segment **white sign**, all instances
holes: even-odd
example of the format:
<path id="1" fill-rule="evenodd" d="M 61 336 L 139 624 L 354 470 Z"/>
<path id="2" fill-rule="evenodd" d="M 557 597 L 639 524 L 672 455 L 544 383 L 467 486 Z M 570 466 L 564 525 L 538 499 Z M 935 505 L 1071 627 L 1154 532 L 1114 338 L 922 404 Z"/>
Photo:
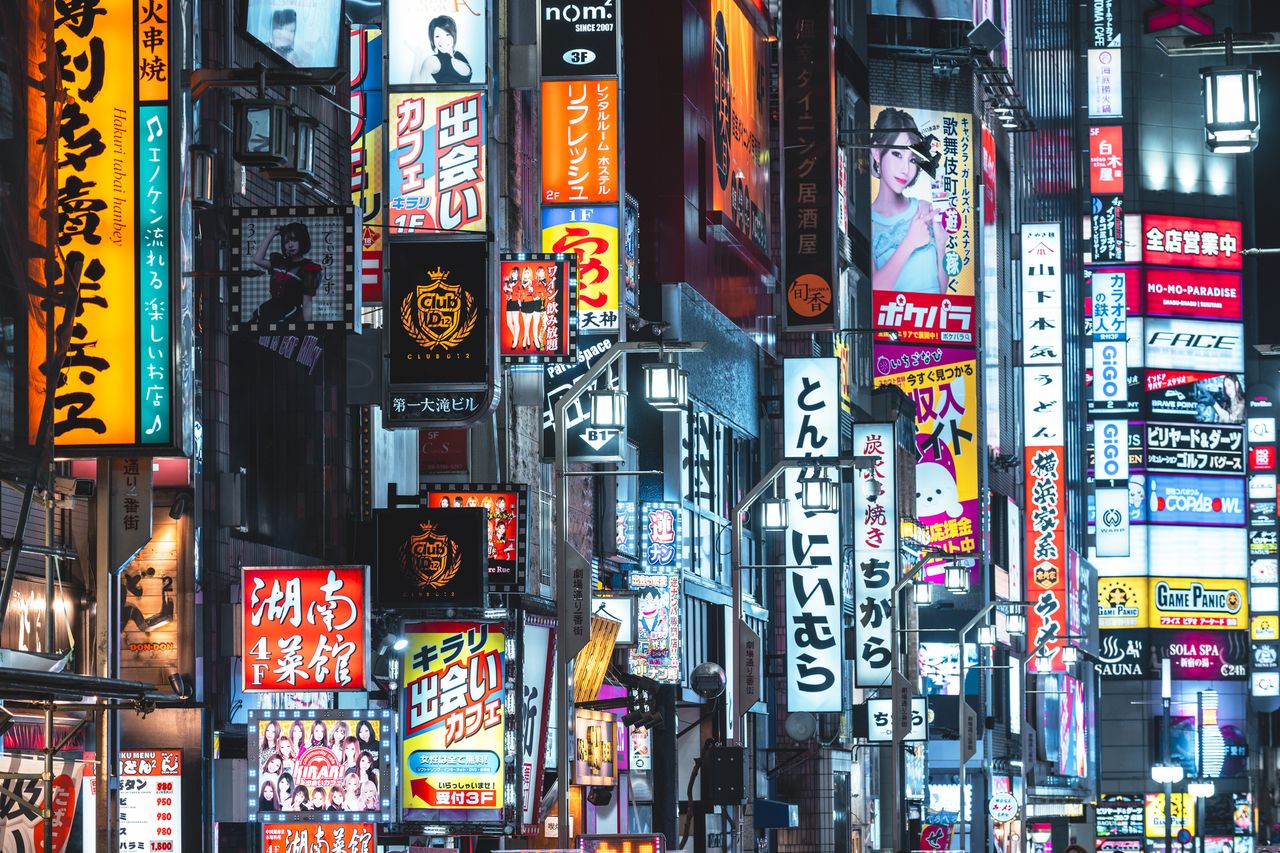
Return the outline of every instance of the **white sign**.
<path id="1" fill-rule="evenodd" d="M 1092 315 L 1092 333 L 1094 340 L 1124 341 L 1126 335 L 1126 278 L 1123 272 L 1113 271 L 1095 270 L 1091 277 Z"/>
<path id="2" fill-rule="evenodd" d="M 1108 557 L 1099 555 L 1095 547 L 1088 547 L 1087 558 L 1097 571 L 1099 577 L 1141 576 L 1147 574 L 1147 531 L 1152 525 L 1139 524 L 1130 526 L 1129 543 L 1130 550 L 1128 557 Z"/>
<path id="3" fill-rule="evenodd" d="M 835 457 L 839 455 L 839 360 L 835 358 L 788 358 L 783 361 L 783 394 L 784 458 Z"/>
<path id="4" fill-rule="evenodd" d="M 841 538 L 838 512 L 807 512 L 802 509 L 798 470 L 790 469 L 784 473 L 785 495 L 791 499 L 785 564 L 809 568 L 786 570 L 785 582 L 787 645 L 787 706 L 789 712 L 837 712 L 842 711 L 843 669 L 842 586 L 840 571 Z M 890 655 L 886 641 L 882 652 L 886 658 Z"/>
<path id="5" fill-rule="evenodd" d="M 866 701 L 868 720 L 868 741 L 874 743 L 892 743 L 893 703 L 892 698 L 871 698 Z M 904 742 L 918 742 L 927 740 L 927 724 L 928 714 L 927 697 L 911 697 L 911 726 L 903 738 Z"/>
<path id="6" fill-rule="evenodd" d="M 1103 557 L 1127 557 L 1130 553 L 1130 522 L 1127 487 L 1099 487 L 1095 493 L 1096 517 L 1096 555 Z"/>
<path id="7" fill-rule="evenodd" d="M 998 792 L 991 796 L 988 803 L 988 811 L 991 818 L 995 823 L 1004 823 L 1012 820 L 1017 816 L 1019 808 L 1019 802 L 1013 794 L 1008 792 Z"/>
<path id="8" fill-rule="evenodd" d="M 1048 366 L 1027 366 L 1023 367 L 1024 437 L 1026 447 L 1063 446 L 1064 442 L 1064 411 L 1066 396 L 1062 367 L 1058 365 Z"/>
<path id="9" fill-rule="evenodd" d="M 1239 528 L 1158 525 L 1147 525 L 1148 562 L 1152 569 L 1152 574 L 1169 577 L 1204 577 L 1208 570 L 1217 578 L 1244 579 L 1247 575 L 1247 530 Z"/>
<path id="10" fill-rule="evenodd" d="M 1055 223 L 1023 224 L 1021 231 L 1021 246 L 1023 361 L 1024 365 L 1060 364 L 1062 360 L 1063 337 L 1062 256 L 1060 226 Z"/>
<path id="11" fill-rule="evenodd" d="M 1122 81 L 1121 58 L 1122 54 L 1120 49 L 1092 49 L 1087 51 L 1088 83 L 1088 117 L 1093 118 L 1117 118 L 1122 116 Z"/>
<path id="12" fill-rule="evenodd" d="M 120 751 L 119 804 L 119 850 L 162 850 L 177 853 L 181 850 L 182 830 L 181 767 L 182 752 L 178 749 Z"/>
<path id="13" fill-rule="evenodd" d="M 1093 371 L 1092 384 L 1092 399 L 1095 404 L 1126 403 L 1128 399 L 1128 344 L 1122 340 L 1111 340 L 1103 341 L 1095 339 L 1091 345 Z"/>
<path id="14" fill-rule="evenodd" d="M 1276 439 L 1276 420 L 1272 417 L 1250 417 L 1247 421 L 1249 442 L 1264 443 L 1274 443 Z"/>
<path id="15" fill-rule="evenodd" d="M 857 607 L 855 618 L 855 684 L 859 687 L 880 687 L 889 684 L 891 669 L 885 649 L 885 637 L 891 629 L 893 604 L 890 593 L 897 580 L 897 527 L 894 426 L 890 423 L 862 423 L 854 425 L 853 444 L 855 456 L 874 457 L 875 463 L 869 470 L 859 470 L 853 490 L 854 580 L 854 597 Z"/>
<path id="16" fill-rule="evenodd" d="M 1145 321 L 1145 362 L 1148 367 L 1236 373 L 1244 372 L 1243 324 L 1233 322 L 1189 320 L 1182 318 L 1148 317 Z"/>
<path id="17" fill-rule="evenodd" d="M 1259 500 L 1274 500 L 1277 496 L 1277 476 L 1273 474 L 1251 474 L 1248 479 L 1248 495 L 1250 499 Z"/>
<path id="18" fill-rule="evenodd" d="M 1128 456 L 1129 428 L 1127 420 L 1099 419 L 1094 423 L 1095 461 L 1094 479 L 1098 481 L 1111 481 L 1126 480 L 1129 475 L 1129 460 Z"/>
<path id="19" fill-rule="evenodd" d="M 521 768 L 521 823 L 526 827 L 535 825 L 540 798 L 545 753 L 553 660 L 552 627 L 529 620 L 523 625 L 521 675 L 523 686 L 523 719 L 519 727 Z"/>

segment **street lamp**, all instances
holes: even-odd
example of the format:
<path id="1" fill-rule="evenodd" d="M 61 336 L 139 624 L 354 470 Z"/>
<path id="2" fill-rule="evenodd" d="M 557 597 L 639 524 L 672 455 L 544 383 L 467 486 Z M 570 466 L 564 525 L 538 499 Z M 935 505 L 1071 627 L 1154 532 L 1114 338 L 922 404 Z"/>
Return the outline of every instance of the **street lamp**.
<path id="1" fill-rule="evenodd" d="M 815 466 L 809 471 L 801 474 L 798 479 L 801 490 L 801 503 L 806 512 L 833 512 L 837 507 L 837 485 L 828 477 L 825 469 Z"/>
<path id="2" fill-rule="evenodd" d="M 1062 660 L 1064 664 L 1069 666 L 1078 663 L 1079 659 L 1079 648 L 1074 645 L 1065 645 L 1062 649 Z"/>
<path id="3" fill-rule="evenodd" d="M 958 561 L 954 561 L 945 570 L 945 586 L 948 591 L 954 593 L 961 593 L 967 591 L 969 584 L 969 567 L 960 565 Z"/>
<path id="4" fill-rule="evenodd" d="M 1021 636 L 1025 634 L 1026 630 L 1026 618 L 1024 613 L 1018 610 L 1006 614 L 1006 627 L 1009 634 L 1013 636 Z"/>
<path id="5" fill-rule="evenodd" d="M 590 414 L 591 424 L 594 429 L 603 430 L 621 431 L 626 427 L 627 405 L 627 396 L 625 390 L 605 388 L 590 392 Z"/>
<path id="6" fill-rule="evenodd" d="M 916 581 L 913 586 L 913 600 L 916 605 L 921 606 L 926 606 L 932 603 L 933 597 L 933 590 L 934 584 L 922 581 Z"/>
<path id="7" fill-rule="evenodd" d="M 687 404 L 687 372 L 664 357 L 661 361 L 643 365 L 646 398 L 655 409 L 666 412 L 682 412 Z"/>
<path id="8" fill-rule="evenodd" d="M 779 493 L 776 487 L 773 495 L 761 499 L 761 528 L 767 532 L 784 532 L 788 527 L 789 499 Z"/>
<path id="9" fill-rule="evenodd" d="M 1225 52 L 1225 65 L 1200 68 L 1204 97 L 1206 144 L 1210 151 L 1223 154 L 1248 153 L 1257 147 L 1260 123 L 1258 111 L 1258 95 L 1260 72 L 1259 67 L 1235 64 L 1233 54 L 1233 30 L 1227 27 L 1223 33 Z"/>
<path id="10" fill-rule="evenodd" d="M 978 626 L 976 637 L 979 646 L 989 647 L 995 645 L 996 641 L 996 629 L 994 625 L 988 624 Z"/>
<path id="11" fill-rule="evenodd" d="M 1152 780 L 1158 784 L 1170 785 L 1179 783 L 1183 780 L 1185 773 L 1184 769 L 1181 764 L 1175 763 L 1170 763 L 1160 762 L 1152 765 L 1151 774 Z"/>
<path id="12" fill-rule="evenodd" d="M 1206 799 L 1214 796 L 1215 788 L 1213 781 L 1203 780 L 1194 780 L 1188 782 L 1186 788 L 1188 794 L 1193 797 L 1199 799 Z"/>
<path id="13" fill-rule="evenodd" d="M 669 350 L 702 351 L 707 346 L 704 341 L 685 342 L 625 342 L 613 345 L 554 403 L 554 471 L 557 491 L 556 560 L 557 581 L 564 584 L 557 598 L 557 620 L 561 628 L 556 645 L 558 674 L 556 679 L 557 765 L 560 769 L 557 803 L 559 817 L 558 847 L 568 847 L 570 840 L 569 777 L 573 759 L 573 660 L 589 638 L 589 618 L 583 633 L 574 634 L 574 613 L 591 613 L 591 584 L 586 582 L 576 603 L 569 584 L 570 574 L 568 440 L 569 411 L 582 397 L 593 389 L 598 378 L 625 354 L 636 352 L 664 353 Z M 619 390 L 603 396 L 601 391 L 592 393 L 590 410 L 593 426 L 602 429 L 622 429 L 625 425 L 625 393 Z"/>

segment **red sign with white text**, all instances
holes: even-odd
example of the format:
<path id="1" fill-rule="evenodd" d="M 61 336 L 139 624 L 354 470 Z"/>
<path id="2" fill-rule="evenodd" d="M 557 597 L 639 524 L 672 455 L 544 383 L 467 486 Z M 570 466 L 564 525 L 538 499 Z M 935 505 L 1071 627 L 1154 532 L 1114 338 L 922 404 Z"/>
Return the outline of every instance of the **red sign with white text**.
<path id="1" fill-rule="evenodd" d="M 1143 313 L 1142 282 L 1141 270 L 1138 265 L 1130 266 L 1091 266 L 1086 269 L 1086 286 L 1084 290 L 1085 314 L 1086 324 L 1089 323 L 1092 312 L 1092 288 L 1091 281 L 1093 276 L 1121 276 L 1125 284 L 1125 307 L 1127 315 L 1138 315 Z"/>
<path id="2" fill-rule="evenodd" d="M 1249 447 L 1249 471 L 1276 471 L 1276 447 L 1272 445 L 1255 445 Z"/>
<path id="3" fill-rule="evenodd" d="M 375 853 L 375 823 L 333 823 L 301 824 L 264 824 L 262 834 L 262 853 Z"/>
<path id="4" fill-rule="evenodd" d="M 243 567 L 243 691 L 330 691 L 359 690 L 367 689 L 368 655 L 368 597 L 367 567 Z"/>
<path id="5" fill-rule="evenodd" d="M 1065 525 L 1066 498 L 1065 449 L 1061 446 L 1026 447 L 1024 464 L 1026 473 L 1026 555 L 1027 575 L 1025 587 L 1029 599 L 1037 603 L 1027 614 L 1028 642 L 1032 648 L 1042 647 L 1035 664 L 1038 671 L 1065 671 L 1060 652 L 1065 644 L 1063 637 L 1068 633 L 1067 618 L 1068 612 Z"/>
<path id="6" fill-rule="evenodd" d="M 1238 273 L 1171 268 L 1147 267 L 1144 272 L 1146 297 L 1146 313 L 1155 316 L 1184 316 L 1202 319 L 1242 320 L 1243 314 L 1242 275 Z"/>
<path id="7" fill-rule="evenodd" d="M 1105 195 L 1122 194 L 1124 190 L 1123 127 L 1119 125 L 1090 127 L 1089 134 L 1090 192 L 1095 195 Z"/>
<path id="8" fill-rule="evenodd" d="M 973 344 L 975 322 L 974 297 L 962 295 L 947 295 L 932 293 L 873 291 L 873 324 L 878 331 L 875 339 L 905 343 L 942 343 Z"/>
<path id="9" fill-rule="evenodd" d="M 1242 269 L 1242 222 L 1234 220 L 1206 219 L 1154 214 L 1144 214 L 1142 220 L 1143 263 L 1149 264 L 1191 267 L 1202 269 L 1237 270 Z"/>

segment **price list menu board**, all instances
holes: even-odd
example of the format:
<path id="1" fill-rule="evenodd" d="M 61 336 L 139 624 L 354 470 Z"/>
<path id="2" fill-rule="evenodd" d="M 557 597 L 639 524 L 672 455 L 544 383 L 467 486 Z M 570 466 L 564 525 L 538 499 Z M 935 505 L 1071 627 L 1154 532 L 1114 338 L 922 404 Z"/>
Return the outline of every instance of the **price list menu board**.
<path id="1" fill-rule="evenodd" d="M 120 755 L 119 848 L 120 853 L 176 853 L 181 850 L 181 751 L 176 749 L 122 751 Z"/>

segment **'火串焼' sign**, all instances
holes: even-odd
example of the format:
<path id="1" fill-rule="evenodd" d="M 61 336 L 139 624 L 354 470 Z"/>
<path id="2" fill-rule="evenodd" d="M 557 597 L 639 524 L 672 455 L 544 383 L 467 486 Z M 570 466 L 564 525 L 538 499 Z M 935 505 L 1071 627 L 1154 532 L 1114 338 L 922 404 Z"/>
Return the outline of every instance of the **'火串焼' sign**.
<path id="1" fill-rule="evenodd" d="M 61 374 L 52 395 L 52 428 L 59 455 L 98 455 L 104 452 L 160 451 L 181 444 L 182 430 L 175 427 L 175 313 L 173 301 L 170 165 L 174 160 L 169 105 L 170 88 L 168 4 L 127 0 L 105 0 L 92 4 L 71 4 L 56 11 L 55 32 L 64 98 L 59 102 L 57 188 L 60 279 L 42 282 L 53 289 L 79 285 L 79 299 Z M 46 375 L 51 318 L 60 329 L 69 299 L 61 299 L 49 318 L 43 300 L 33 300 L 29 321 L 28 438 L 35 442 L 49 390 Z M 78 282 L 65 274 L 79 268 Z M 32 148 L 43 145 L 43 139 L 31 139 Z"/>

